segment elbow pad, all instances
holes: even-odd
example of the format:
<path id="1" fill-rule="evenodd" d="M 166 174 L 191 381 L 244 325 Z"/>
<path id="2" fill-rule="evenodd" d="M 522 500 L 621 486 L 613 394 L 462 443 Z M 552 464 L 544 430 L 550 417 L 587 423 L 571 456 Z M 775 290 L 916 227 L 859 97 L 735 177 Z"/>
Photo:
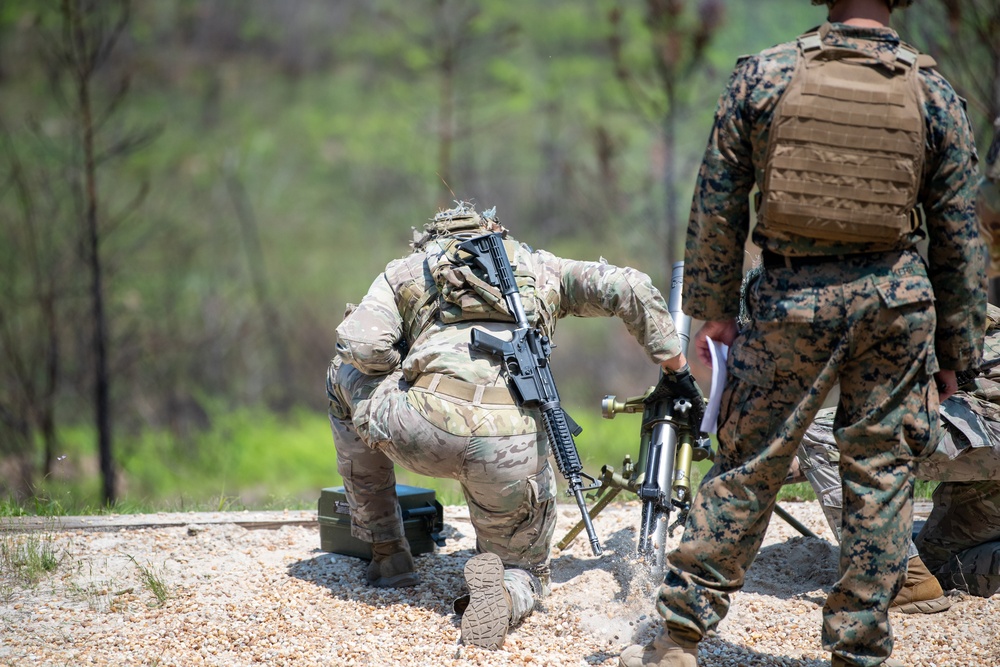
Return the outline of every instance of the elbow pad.
<path id="1" fill-rule="evenodd" d="M 337 351 L 344 363 L 350 364 L 366 375 L 380 375 L 387 374 L 397 368 L 401 361 L 401 353 L 395 346 L 376 343 L 359 341 L 342 340 L 337 342 Z"/>

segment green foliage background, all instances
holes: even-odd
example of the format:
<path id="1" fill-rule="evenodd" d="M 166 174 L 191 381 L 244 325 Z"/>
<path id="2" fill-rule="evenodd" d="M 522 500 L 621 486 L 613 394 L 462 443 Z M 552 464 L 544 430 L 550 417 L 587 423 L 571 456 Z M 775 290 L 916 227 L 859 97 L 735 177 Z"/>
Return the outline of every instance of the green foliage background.
<path id="1" fill-rule="evenodd" d="M 665 285 L 660 119 L 643 110 L 663 104 L 652 66 L 650 38 L 639 0 L 538 3 L 358 0 L 166 0 L 134 4 L 126 31 L 97 80 L 98 105 L 106 105 L 123 79 L 130 83 L 126 97 L 99 125 L 101 145 L 108 149 L 140 133 L 150 142 L 98 167 L 112 353 L 115 454 L 123 476 L 122 507 L 161 508 L 311 504 L 322 487 L 339 484 L 325 411 L 324 375 L 345 304 L 356 301 L 388 260 L 405 253 L 410 230 L 458 197 L 497 207 L 501 219 L 520 240 L 559 254 L 637 266 Z M 57 293 L 61 369 L 56 400 L 58 459 L 47 477 L 35 476 L 39 507 L 86 508 L 98 505 L 85 277 L 78 268 L 77 128 L 65 100 L 72 95 L 46 47 L 59 37 L 57 1 L 11 0 L 0 5 L 0 183 L 0 304 L 4 359 L 21 359 L 32 377 L 41 372 L 36 345 L 41 327 L 24 214 L 10 180 L 15 159 L 21 164 L 41 230 L 37 255 Z M 586 429 L 578 444 L 591 473 L 637 450 L 638 418 L 600 419 L 603 394 L 636 395 L 655 381 L 656 373 L 619 322 L 582 320 L 560 324 L 553 364 L 565 405 Z M 675 158 L 680 201 L 688 201 L 718 95 L 737 57 L 784 40 L 822 21 L 822 10 L 802 0 L 718 0 L 725 17 L 674 110 L 679 130 Z M 649 99 L 639 105 L 618 82 L 608 49 L 609 11 L 622 12 L 625 62 Z M 33 430 L 25 447 L 0 430 L 0 457 L 24 457 L 40 471 L 42 442 Z M 454 89 L 448 181 L 440 174 L 446 77 Z M 232 187 L 241 185 L 264 253 L 254 257 Z M 0 401 L 16 418 L 21 404 L 15 381 L 3 374 Z M 456 487 L 401 474 L 402 481 L 437 487 L 448 501 L 459 499 Z M 265 280 L 273 318 L 254 289 L 255 275 Z M 684 3 L 691 21 L 708 1 Z M 455 47 L 447 78 L 442 64 L 448 47 Z M 987 118 L 972 111 L 977 128 L 987 128 Z"/>

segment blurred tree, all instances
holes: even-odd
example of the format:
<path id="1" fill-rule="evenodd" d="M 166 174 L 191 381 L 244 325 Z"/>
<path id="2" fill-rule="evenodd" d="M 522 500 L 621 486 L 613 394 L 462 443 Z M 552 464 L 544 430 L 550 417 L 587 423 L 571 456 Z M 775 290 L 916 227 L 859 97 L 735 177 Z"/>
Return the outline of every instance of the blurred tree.
<path id="1" fill-rule="evenodd" d="M 664 265 L 669 268 L 678 257 L 677 234 L 680 225 L 678 217 L 676 154 L 677 123 L 682 108 L 691 95 L 684 93 L 706 63 L 707 47 L 724 20 L 724 3 L 720 0 L 645 0 L 644 26 L 648 31 L 652 53 L 652 64 L 657 83 L 648 82 L 648 77 L 627 62 L 625 56 L 624 16 L 627 11 L 619 1 L 607 14 L 611 29 L 609 43 L 616 68 L 615 74 L 632 96 L 635 106 L 647 117 L 657 119 L 663 148 L 663 187 L 664 207 L 662 237 L 664 248 Z"/>
<path id="2" fill-rule="evenodd" d="M 416 3 L 381 2 L 377 14 L 398 41 L 400 48 L 390 55 L 416 75 L 431 74 L 437 90 L 432 125 L 436 143 L 436 206 L 448 207 L 453 199 L 467 197 L 466 188 L 473 180 L 468 173 L 462 173 L 461 183 L 456 183 L 456 154 L 459 142 L 466 144 L 488 128 L 472 127 L 471 112 L 475 105 L 477 83 L 489 79 L 489 63 L 510 48 L 512 38 L 518 31 L 517 19 L 508 15 L 503 3 L 466 0 L 426 0 Z"/>
<path id="3" fill-rule="evenodd" d="M 914 44 L 934 57 L 938 63 L 938 68 L 968 102 L 970 118 L 982 149 L 988 145 L 993 119 L 1000 115 L 1000 3 L 995 0 L 936 0 L 932 2 L 919 4 L 904 12 L 899 13 L 900 29 Z"/>
<path id="4" fill-rule="evenodd" d="M 129 78 L 126 71 L 121 73 L 107 94 L 99 75 L 130 21 L 131 0 L 61 0 L 55 28 L 44 42 L 48 49 L 50 77 L 69 112 L 75 149 L 70 155 L 84 267 L 89 276 L 89 293 L 93 363 L 93 401 L 104 504 L 112 507 L 117 499 L 116 475 L 112 445 L 113 435 L 110 395 L 112 379 L 108 354 L 110 335 L 106 306 L 105 261 L 102 246 L 105 237 L 135 210 L 146 194 L 144 187 L 121 213 L 111 216 L 101 202 L 97 175 L 112 161 L 137 150 L 153 139 L 154 132 L 114 133 L 108 122 L 119 108 L 129 89 Z M 106 130 L 107 141 L 99 141 L 102 130 Z"/>
<path id="5" fill-rule="evenodd" d="M 55 397 L 60 376 L 59 333 L 60 324 L 57 312 L 57 291 L 65 275 L 62 269 L 66 253 L 60 251 L 54 224 L 48 224 L 59 205 L 51 196 L 38 203 L 35 193 L 46 190 L 49 179 L 44 177 L 35 180 L 20 157 L 18 147 L 6 127 L 0 127 L 6 176 L 0 198 L 9 195 L 14 200 L 12 208 L 2 207 L 8 222 L 2 229 L 4 255 L 0 280 L 0 350 L 4 371 L 0 376 L 0 455 L 9 456 L 15 469 L 14 496 L 22 499 L 33 495 L 35 483 L 35 433 L 40 436 L 43 444 L 42 475 L 51 474 L 56 442 Z"/>
<path id="6" fill-rule="evenodd" d="M 992 137 L 992 123 L 1000 114 L 1000 3 L 995 0 L 936 0 L 936 2 L 919 4 L 900 14 L 901 31 L 910 34 L 916 45 L 931 54 L 938 62 L 938 68 L 968 102 L 968 113 L 977 137 L 980 152 L 984 153 Z M 989 301 L 995 304 L 1000 303 L 1000 278 L 992 278 L 989 287 Z"/>
<path id="7" fill-rule="evenodd" d="M 270 402 L 273 409 L 285 413 L 292 405 L 293 370 L 289 359 L 288 344 L 284 331 L 284 325 L 274 299 L 261 242 L 257 220 L 252 203 L 237 169 L 236 159 L 227 159 L 224 167 L 227 190 L 235 208 L 248 269 L 255 299 L 263 321 L 262 326 L 272 354 L 278 382 L 271 384 Z"/>

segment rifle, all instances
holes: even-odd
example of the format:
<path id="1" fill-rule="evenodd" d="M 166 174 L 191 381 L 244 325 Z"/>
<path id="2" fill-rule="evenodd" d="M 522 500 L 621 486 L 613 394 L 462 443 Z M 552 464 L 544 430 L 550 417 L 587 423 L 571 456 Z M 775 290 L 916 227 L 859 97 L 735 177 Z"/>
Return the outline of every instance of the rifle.
<path id="1" fill-rule="evenodd" d="M 583 467 L 573 437 L 583 431 L 563 410 L 549 364 L 551 345 L 548 337 L 528 324 L 511 266 L 500 234 L 494 233 L 473 238 L 460 244 L 459 249 L 470 254 L 471 260 L 485 273 L 490 284 L 499 288 L 510 312 L 515 318 L 516 328 L 508 342 L 477 329 L 471 329 L 471 348 L 500 358 L 506 371 L 511 388 L 520 406 L 540 409 L 545 429 L 559 469 L 568 483 L 568 494 L 573 495 L 580 509 L 594 555 L 601 556 L 602 549 L 586 508 L 583 492 L 596 488 L 596 484 L 584 486 L 583 478 L 595 483 L 594 478 L 582 472 Z"/>

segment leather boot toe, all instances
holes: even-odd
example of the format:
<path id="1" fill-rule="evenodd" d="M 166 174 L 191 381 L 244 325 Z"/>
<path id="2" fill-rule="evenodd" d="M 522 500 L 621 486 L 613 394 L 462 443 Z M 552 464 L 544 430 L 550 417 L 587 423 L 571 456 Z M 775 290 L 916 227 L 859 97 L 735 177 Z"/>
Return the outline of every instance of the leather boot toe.
<path id="1" fill-rule="evenodd" d="M 890 605 L 890 610 L 910 614 L 927 614 L 941 612 L 951 607 L 952 599 L 946 595 L 937 579 L 928 569 L 918 555 L 908 560 L 907 567 L 907 574 L 904 586 Z"/>
<path id="2" fill-rule="evenodd" d="M 665 631 L 661 631 L 650 643 L 644 646 L 634 645 L 624 650 L 619 657 L 619 667 L 697 667 L 697 645 L 684 646 L 674 641 Z"/>

